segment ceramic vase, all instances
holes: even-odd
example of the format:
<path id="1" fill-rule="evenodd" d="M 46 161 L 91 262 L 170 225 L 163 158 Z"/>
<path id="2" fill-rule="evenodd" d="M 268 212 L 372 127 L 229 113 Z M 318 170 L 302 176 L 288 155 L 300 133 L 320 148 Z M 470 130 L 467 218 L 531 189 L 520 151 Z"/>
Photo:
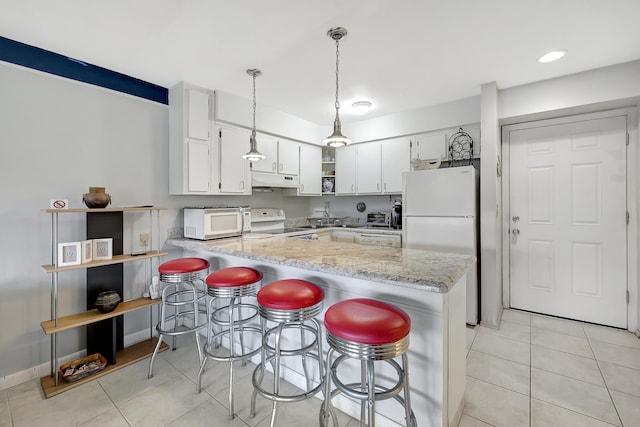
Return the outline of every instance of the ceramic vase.
<path id="1" fill-rule="evenodd" d="M 89 193 L 83 194 L 83 201 L 88 208 L 103 208 L 107 206 L 111 202 L 111 198 L 109 194 L 105 193 L 105 187 L 89 187 Z"/>

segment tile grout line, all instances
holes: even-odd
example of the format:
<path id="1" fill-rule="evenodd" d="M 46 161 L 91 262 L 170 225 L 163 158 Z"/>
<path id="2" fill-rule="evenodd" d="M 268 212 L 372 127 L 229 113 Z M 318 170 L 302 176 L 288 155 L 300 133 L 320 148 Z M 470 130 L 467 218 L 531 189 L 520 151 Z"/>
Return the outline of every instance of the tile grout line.
<path id="1" fill-rule="evenodd" d="M 107 397 L 110 400 L 114 407 L 119 413 L 125 421 L 127 425 L 131 427 L 131 424 L 129 420 L 122 412 L 120 408 L 113 400 L 109 394 L 104 387 L 102 383 L 99 380 L 95 382 L 97 382 L 99 386 Z M 109 411 L 108 410 L 96 416 L 91 419 L 94 419 L 97 417 Z"/>
<path id="2" fill-rule="evenodd" d="M 584 332 L 590 349 L 593 354 L 596 364 L 600 373 L 608 395 L 609 395 L 610 399 L 619 421 L 621 426 L 625 427 L 624 426 L 617 407 L 613 398 L 610 391 L 609 386 L 603 373 L 600 364 L 600 362 L 595 354 L 595 352 L 591 343 L 591 340 L 585 328 L 581 325 Z"/>

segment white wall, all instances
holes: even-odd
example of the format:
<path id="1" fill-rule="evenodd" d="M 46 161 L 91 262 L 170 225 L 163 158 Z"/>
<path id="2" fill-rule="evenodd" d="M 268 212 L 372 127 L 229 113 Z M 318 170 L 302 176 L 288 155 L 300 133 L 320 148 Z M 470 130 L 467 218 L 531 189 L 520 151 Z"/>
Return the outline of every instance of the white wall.
<path id="1" fill-rule="evenodd" d="M 497 107 L 498 91 L 496 83 L 488 83 L 481 86 L 481 109 L 482 113 L 481 126 L 481 147 L 482 155 L 480 161 L 480 232 L 481 296 L 481 324 L 489 326 L 498 327 L 502 311 L 501 291 L 502 292 L 501 213 L 500 194 L 501 178 L 498 174 L 498 165 L 500 161 L 500 136 L 497 119 Z"/>
<path id="2" fill-rule="evenodd" d="M 263 104 L 258 103 L 256 107 L 256 129 L 263 132 L 283 136 L 300 141 L 320 145 L 325 136 L 322 127 L 313 123 Z M 216 121 L 245 127 L 251 130 L 252 126 L 252 99 L 242 97 L 222 91 L 215 90 L 215 109 L 214 116 Z"/>
<path id="3" fill-rule="evenodd" d="M 460 126 L 480 122 L 480 97 L 476 96 L 422 108 L 351 123 L 343 122 L 342 130 L 354 142 L 360 142 L 377 140 Z M 325 131 L 327 136 L 331 131 L 331 126 L 327 126 Z"/>
<path id="4" fill-rule="evenodd" d="M 234 205 L 247 204 L 257 207 L 282 206 L 291 216 L 306 216 L 309 211 L 309 199 L 282 196 L 279 190 L 250 196 L 168 196 L 168 106 L 132 96 L 0 62 L 0 193 L 3 199 L 0 205 L 0 265 L 3 273 L 0 277 L 0 379 L 48 362 L 50 357 L 50 339 L 41 331 L 40 322 L 50 318 L 50 277 L 41 270 L 40 265 L 50 264 L 50 216 L 44 212 L 51 198 L 67 198 L 71 207 L 82 207 L 82 196 L 90 186 L 104 186 L 112 197 L 113 205 L 150 204 L 170 208 L 162 213 L 161 241 L 165 240 L 167 228 L 181 227 L 182 221 L 179 209 L 184 206 L 223 204 Z M 60 313 L 69 314 L 85 309 L 85 270 L 60 274 Z M 83 214 L 60 214 L 60 241 L 81 241 L 86 234 Z M 70 354 L 84 349 L 84 329 L 77 329 L 59 334 L 60 355 Z M 124 331 L 131 333 L 148 328 L 148 313 L 127 314 Z M 128 286 L 129 295 L 139 296 L 145 287 L 144 276 L 135 271 L 134 263 L 128 263 L 124 273 L 135 278 Z M 134 230 L 137 224 L 128 224 L 125 216 L 125 230 Z"/>

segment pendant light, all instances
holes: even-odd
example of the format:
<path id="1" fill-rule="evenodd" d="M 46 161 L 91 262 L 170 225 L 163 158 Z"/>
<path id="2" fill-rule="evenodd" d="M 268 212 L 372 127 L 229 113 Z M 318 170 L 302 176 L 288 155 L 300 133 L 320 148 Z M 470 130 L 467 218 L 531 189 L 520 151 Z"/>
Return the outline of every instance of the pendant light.
<path id="1" fill-rule="evenodd" d="M 335 116 L 333 133 L 322 142 L 331 147 L 343 147 L 351 142 L 347 137 L 342 134 L 341 129 L 341 124 L 339 116 L 339 110 L 340 106 L 339 99 L 339 41 L 347 35 L 347 30 L 342 27 L 337 27 L 330 29 L 327 33 L 328 37 L 336 41 L 336 85 L 335 102 L 336 116 Z"/>
<path id="2" fill-rule="evenodd" d="M 253 125 L 251 134 L 250 139 L 250 151 L 243 155 L 243 158 L 253 162 L 265 159 L 266 156 L 262 154 L 257 150 L 256 133 L 256 90 L 255 92 L 256 84 L 256 77 L 260 76 L 263 73 L 258 69 L 249 69 L 245 72 L 253 78 Z"/>

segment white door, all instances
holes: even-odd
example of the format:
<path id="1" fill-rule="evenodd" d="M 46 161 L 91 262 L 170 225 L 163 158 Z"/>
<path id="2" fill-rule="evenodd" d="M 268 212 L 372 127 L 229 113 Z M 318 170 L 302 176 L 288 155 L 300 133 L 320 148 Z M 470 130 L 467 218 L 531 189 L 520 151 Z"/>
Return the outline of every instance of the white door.
<path id="1" fill-rule="evenodd" d="M 624 328 L 627 328 L 627 278 L 626 171 L 626 115 L 570 122 L 546 121 L 527 124 L 527 128 L 506 129 L 509 144 L 510 184 L 509 194 L 510 246 L 510 305 L 514 308 Z"/>

